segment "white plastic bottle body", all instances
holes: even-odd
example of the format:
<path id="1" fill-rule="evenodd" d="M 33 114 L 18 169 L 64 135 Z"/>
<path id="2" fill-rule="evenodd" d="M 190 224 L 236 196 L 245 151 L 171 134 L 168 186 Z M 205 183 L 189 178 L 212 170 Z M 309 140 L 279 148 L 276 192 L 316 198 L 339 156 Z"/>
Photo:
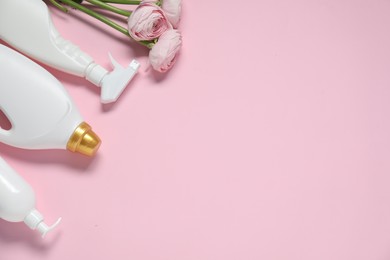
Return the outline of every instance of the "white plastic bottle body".
<path id="1" fill-rule="evenodd" d="M 35 195 L 33 190 L 30 185 L 26 182 L 0 157 L 0 218 L 10 222 L 20 222 L 24 221 L 25 217 L 35 208 Z"/>
<path id="2" fill-rule="evenodd" d="M 83 122 L 83 120 L 67 93 L 59 81 L 47 71 L 31 60 L 7 47 L 0 45 L 0 77 L 2 82 L 0 85 L 0 108 L 9 120 L 12 126 L 9 130 L 0 129 L 0 141 L 12 146 L 29 149 L 66 149 L 68 141 L 77 127 Z"/>
<path id="3" fill-rule="evenodd" d="M 85 77 L 87 67 L 93 63 L 93 59 L 70 42 L 63 39 L 54 26 L 50 17 L 48 8 L 42 0 L 0 0 L 0 38 L 7 42 L 16 49 L 41 62 L 65 72 L 75 75 Z"/>
<path id="4" fill-rule="evenodd" d="M 102 88 L 101 93 L 101 103 L 108 103 L 116 101 L 138 71 L 140 65 L 135 59 L 125 68 L 119 64 L 110 56 L 111 61 L 114 67 L 113 71 L 109 72 L 104 68 L 98 64 L 86 53 L 69 41 L 64 39 L 58 32 L 53 23 L 47 5 L 41 0 L 0 0 L 0 38 L 19 51 L 32 58 L 51 67 L 70 74 L 85 78 L 95 85 Z"/>
<path id="5" fill-rule="evenodd" d="M 24 222 L 29 227 L 34 230 L 37 230 L 43 237 L 60 223 L 61 219 L 60 217 L 52 226 L 47 226 L 42 215 L 39 211 L 35 209 L 35 194 L 31 186 L 22 178 L 0 157 L 0 218 L 10 222 Z"/>

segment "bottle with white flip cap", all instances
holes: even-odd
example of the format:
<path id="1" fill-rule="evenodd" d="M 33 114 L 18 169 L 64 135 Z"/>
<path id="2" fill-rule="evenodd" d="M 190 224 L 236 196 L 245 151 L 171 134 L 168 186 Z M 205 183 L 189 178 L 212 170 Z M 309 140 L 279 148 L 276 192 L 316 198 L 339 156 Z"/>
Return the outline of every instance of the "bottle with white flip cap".
<path id="1" fill-rule="evenodd" d="M 101 142 L 99 137 L 94 133 L 89 125 L 85 122 L 68 94 L 60 82 L 51 74 L 43 68 L 31 60 L 19 53 L 3 45 L 0 45 L 0 109 L 9 121 L 11 126 L 9 130 L 0 128 L 0 142 L 16 147 L 28 149 L 65 149 L 91 156 L 95 154 L 99 147 Z"/>
<path id="2" fill-rule="evenodd" d="M 101 103 L 110 103 L 116 101 L 126 87 L 137 72 L 140 65 L 135 59 L 125 68 L 116 62 L 110 54 L 110 59 L 114 67 L 113 71 L 109 72 L 101 66 L 96 63 L 89 55 L 82 51 L 75 45 L 61 36 L 53 24 L 47 5 L 41 0 L 0 0 L 0 38 L 19 51 L 32 58 L 49 66 L 70 74 L 85 78 L 92 83 L 101 88 Z"/>
<path id="3" fill-rule="evenodd" d="M 24 222 L 29 227 L 34 230 L 37 230 L 43 237 L 60 223 L 61 219 L 60 217 L 53 225 L 49 226 L 45 223 L 42 215 L 35 207 L 35 195 L 33 190 L 29 184 L 19 175 L 0 157 L 0 218 L 10 222 Z"/>

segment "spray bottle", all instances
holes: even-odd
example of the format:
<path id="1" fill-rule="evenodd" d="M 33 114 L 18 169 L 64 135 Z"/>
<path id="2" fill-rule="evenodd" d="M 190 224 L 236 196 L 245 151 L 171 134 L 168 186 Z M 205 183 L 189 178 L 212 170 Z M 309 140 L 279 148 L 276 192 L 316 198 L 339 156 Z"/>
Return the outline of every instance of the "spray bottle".
<path id="1" fill-rule="evenodd" d="M 49 226 L 45 223 L 42 215 L 39 211 L 35 209 L 35 195 L 33 190 L 29 184 L 21 177 L 0 157 L 0 218 L 10 222 L 24 222 L 29 227 L 34 230 L 36 230 L 44 237 L 46 234 L 57 226 L 61 220 L 60 218 L 51 226 Z"/>
<path id="2" fill-rule="evenodd" d="M 65 149 L 91 156 L 95 154 L 99 147 L 101 142 L 98 136 L 94 133 L 89 125 L 85 123 L 74 104 L 62 85 L 53 75 L 31 60 L 19 53 L 3 45 L 0 45 L 0 76 L 1 80 L 0 89 L 0 109 L 10 122 L 11 128 L 7 130 L 0 128 L 0 142 L 16 147 L 28 149 Z"/>
<path id="3" fill-rule="evenodd" d="M 116 101 L 120 95 L 137 72 L 140 65 L 135 59 L 125 68 L 116 62 L 110 54 L 110 59 L 114 67 L 113 71 L 109 72 L 101 66 L 95 63 L 89 55 L 82 51 L 75 45 L 61 37 L 53 24 L 47 5 L 41 0 L 0 0 L 0 38 L 19 51 L 32 58 L 49 66 L 70 74 L 85 78 L 92 83 L 101 88 L 101 103 L 108 103 Z"/>

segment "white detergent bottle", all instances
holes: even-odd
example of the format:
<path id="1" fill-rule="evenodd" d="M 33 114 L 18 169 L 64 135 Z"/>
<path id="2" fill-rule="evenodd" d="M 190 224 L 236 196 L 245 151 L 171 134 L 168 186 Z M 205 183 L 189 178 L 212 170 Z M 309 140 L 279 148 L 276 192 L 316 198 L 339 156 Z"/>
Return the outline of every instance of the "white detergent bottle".
<path id="1" fill-rule="evenodd" d="M 67 149 L 73 152 L 79 152 L 83 154 L 91 156 L 95 154 L 100 144 L 100 139 L 83 120 L 76 107 L 62 85 L 53 75 L 31 60 L 19 53 L 3 45 L 0 45 L 0 109 L 9 121 L 11 125 L 10 129 L 4 129 L 0 128 L 0 142 L 16 147 L 28 149 Z"/>
<path id="2" fill-rule="evenodd" d="M 43 237 L 50 231 L 58 225 L 61 220 L 61 217 L 51 226 L 46 225 L 43 217 L 40 212 L 35 209 L 35 195 L 33 190 L 29 184 L 21 177 L 0 157 L 0 218 L 10 222 L 24 222 L 29 227 L 34 230 L 37 230 Z"/>
<path id="3" fill-rule="evenodd" d="M 91 57 L 69 41 L 63 39 L 54 26 L 47 5 L 41 0 L 0 0 L 0 38 L 19 51 L 32 58 L 47 65 L 67 73 L 85 78 L 92 83 L 101 88 L 101 103 L 108 103 L 116 101 L 141 66 L 135 59 L 130 63 L 128 67 L 124 68 L 119 64 L 109 55 L 114 68 L 113 72 L 109 72 L 99 65 L 95 63 Z"/>

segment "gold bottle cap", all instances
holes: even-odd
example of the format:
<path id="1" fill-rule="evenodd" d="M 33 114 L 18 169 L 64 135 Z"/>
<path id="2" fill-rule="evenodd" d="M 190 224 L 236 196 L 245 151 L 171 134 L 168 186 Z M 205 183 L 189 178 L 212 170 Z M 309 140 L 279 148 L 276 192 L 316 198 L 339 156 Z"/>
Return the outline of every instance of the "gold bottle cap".
<path id="1" fill-rule="evenodd" d="M 99 148 L 101 143 L 101 141 L 99 137 L 93 132 L 91 127 L 87 123 L 83 122 L 76 128 L 69 140 L 67 144 L 67 149 L 73 152 L 78 152 L 85 155 L 89 156 L 93 156 Z"/>

